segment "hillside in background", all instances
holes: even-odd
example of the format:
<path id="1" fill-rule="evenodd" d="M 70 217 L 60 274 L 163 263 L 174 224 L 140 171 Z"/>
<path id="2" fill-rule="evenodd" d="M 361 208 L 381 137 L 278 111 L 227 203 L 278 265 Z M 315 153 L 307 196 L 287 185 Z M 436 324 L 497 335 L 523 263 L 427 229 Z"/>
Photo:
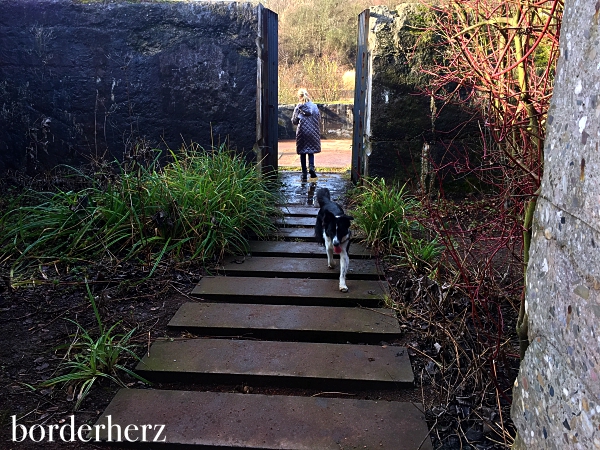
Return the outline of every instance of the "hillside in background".
<path id="1" fill-rule="evenodd" d="M 279 104 L 296 103 L 296 92 L 299 87 L 306 87 L 317 102 L 353 101 L 354 78 L 350 72 L 354 70 L 356 53 L 358 14 L 369 7 L 382 5 L 394 9 L 403 0 L 263 0 L 264 5 L 278 14 L 279 20 Z"/>

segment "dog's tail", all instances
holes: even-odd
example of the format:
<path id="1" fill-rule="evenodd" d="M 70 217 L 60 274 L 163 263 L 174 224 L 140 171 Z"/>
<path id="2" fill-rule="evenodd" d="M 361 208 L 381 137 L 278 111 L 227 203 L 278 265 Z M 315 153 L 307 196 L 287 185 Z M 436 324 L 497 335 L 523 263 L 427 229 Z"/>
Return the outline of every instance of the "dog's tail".
<path id="1" fill-rule="evenodd" d="M 322 207 L 325 203 L 324 199 L 325 200 L 329 201 L 331 200 L 330 196 L 330 192 L 329 189 L 325 188 L 321 188 L 316 192 L 316 197 L 320 207 Z"/>

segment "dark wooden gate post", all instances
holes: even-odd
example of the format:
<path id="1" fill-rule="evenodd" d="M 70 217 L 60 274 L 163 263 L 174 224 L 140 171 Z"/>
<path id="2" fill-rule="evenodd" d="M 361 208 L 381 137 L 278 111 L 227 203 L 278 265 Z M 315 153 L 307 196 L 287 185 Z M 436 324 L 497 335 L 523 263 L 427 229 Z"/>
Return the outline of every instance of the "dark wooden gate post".
<path id="1" fill-rule="evenodd" d="M 360 179 L 365 173 L 365 162 L 366 155 L 365 150 L 367 135 L 369 107 L 367 103 L 368 98 L 370 65 L 369 61 L 368 42 L 370 10 L 366 8 L 358 17 L 358 30 L 357 53 L 354 106 L 353 111 L 354 120 L 353 127 L 352 152 L 351 178 L 354 183 L 358 183 Z"/>
<path id="2" fill-rule="evenodd" d="M 259 59 L 257 81 L 258 86 L 257 99 L 257 144 L 256 153 L 263 174 L 276 174 L 278 169 L 278 17 L 276 13 L 259 5 L 258 10 L 258 19 L 259 37 L 258 41 Z"/>

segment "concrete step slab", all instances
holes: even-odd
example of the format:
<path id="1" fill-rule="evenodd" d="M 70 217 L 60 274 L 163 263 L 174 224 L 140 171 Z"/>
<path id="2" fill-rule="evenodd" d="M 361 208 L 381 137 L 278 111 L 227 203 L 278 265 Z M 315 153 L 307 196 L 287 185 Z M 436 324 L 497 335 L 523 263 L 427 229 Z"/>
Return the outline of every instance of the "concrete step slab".
<path id="1" fill-rule="evenodd" d="M 353 306 L 378 307 L 383 303 L 384 297 L 389 293 L 386 282 L 382 281 L 347 280 L 349 291 L 344 293 L 339 291 L 337 280 L 241 277 L 226 276 L 228 277 L 203 277 L 190 294 L 209 300 L 217 300 L 231 302 L 271 304 L 286 304 L 304 306 Z"/>
<path id="2" fill-rule="evenodd" d="M 270 235 L 279 239 L 299 241 L 306 242 L 315 242 L 314 228 L 282 227 Z M 360 241 L 360 236 L 355 232 L 351 238 L 352 242 L 356 242 Z"/>
<path id="3" fill-rule="evenodd" d="M 263 257 L 227 258 L 224 265 L 218 269 L 218 273 L 227 275 L 253 277 L 279 277 L 325 279 L 339 279 L 339 269 L 328 269 L 326 256 L 324 253 L 321 259 L 267 256 Z M 385 273 L 376 265 L 375 260 L 353 260 L 350 264 L 346 279 L 378 280 L 382 278 Z"/>
<path id="4" fill-rule="evenodd" d="M 281 206 L 280 208 L 285 216 L 300 217 L 316 217 L 318 214 L 318 210 L 319 210 L 318 206 Z"/>
<path id="5" fill-rule="evenodd" d="M 250 253 L 253 256 L 292 256 L 298 258 L 328 258 L 325 254 L 325 247 L 314 242 L 267 241 L 250 241 Z M 363 258 L 369 258 L 374 257 L 368 248 L 361 244 L 353 242 L 350 246 L 350 259 Z M 339 260 L 339 255 L 334 254 L 333 257 Z"/>
<path id="6" fill-rule="evenodd" d="M 170 328 L 190 331 L 197 334 L 217 336 L 240 336 L 265 339 L 344 343 L 348 342 L 377 343 L 384 341 L 388 342 L 400 336 L 400 326 L 392 309 L 380 308 L 369 309 L 352 307 L 348 308 L 338 307 L 247 304 L 225 303 L 194 303 L 190 302 L 182 305 L 168 324 Z"/>
<path id="7" fill-rule="evenodd" d="M 407 350 L 402 347 L 391 346 L 246 340 L 212 339 L 185 339 L 169 341 L 156 341 L 136 367 L 136 372 L 151 381 L 162 382 L 187 382 L 210 383 L 216 382 L 230 384 L 248 383 L 252 385 L 280 385 L 321 389 L 356 389 L 360 390 L 377 389 L 395 389 L 412 387 L 414 378 Z"/>
<path id="8" fill-rule="evenodd" d="M 292 216 L 276 219 L 275 224 L 281 227 L 310 227 L 314 229 L 315 223 L 316 222 L 315 217 L 296 217 Z"/>
<path id="9" fill-rule="evenodd" d="M 300 242 L 278 241 L 250 241 L 250 253 L 254 256 L 292 256 L 298 258 L 326 258 L 324 247 L 315 242 Z M 349 253 L 350 259 L 361 258 L 371 258 L 372 254 L 364 245 L 357 243 L 351 243 Z M 334 254 L 334 258 L 339 258 L 339 255 Z"/>
<path id="10" fill-rule="evenodd" d="M 272 236 L 280 239 L 302 241 L 315 242 L 314 228 L 296 228 L 280 227 L 276 232 L 272 233 Z"/>
<path id="11" fill-rule="evenodd" d="M 109 429 L 116 440 L 116 423 L 123 431 L 127 425 L 136 425 L 129 428 L 129 441 L 137 440 L 140 448 L 150 445 L 161 446 L 142 442 L 142 432 L 146 432 L 146 442 L 155 438 L 156 428 L 148 429 L 147 425 L 164 425 L 165 446 L 172 446 L 212 448 L 233 448 L 275 450 L 338 450 L 342 449 L 431 450 L 432 447 L 421 405 L 409 403 L 332 398 L 258 395 L 189 391 L 124 389 L 119 391 L 93 429 L 92 437 L 107 441 Z"/>

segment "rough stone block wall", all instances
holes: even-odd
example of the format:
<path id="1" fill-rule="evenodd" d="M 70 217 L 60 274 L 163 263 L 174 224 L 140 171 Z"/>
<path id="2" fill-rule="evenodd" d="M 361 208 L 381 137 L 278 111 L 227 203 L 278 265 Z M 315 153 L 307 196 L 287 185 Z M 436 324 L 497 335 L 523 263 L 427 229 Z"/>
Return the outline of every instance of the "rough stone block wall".
<path id="1" fill-rule="evenodd" d="M 322 119 L 321 128 L 321 137 L 327 139 L 352 139 L 353 125 L 353 105 L 349 104 L 318 104 Z M 290 122 L 292 117 L 295 105 L 279 105 L 278 112 L 279 133 L 278 134 L 279 139 L 295 139 L 296 127 Z"/>
<path id="2" fill-rule="evenodd" d="M 477 135 L 476 127 L 463 127 L 459 126 L 470 118 L 469 114 L 452 105 L 446 105 L 432 124 L 432 107 L 430 97 L 418 94 L 428 85 L 428 78 L 420 70 L 434 62 L 434 54 L 426 39 L 420 39 L 426 19 L 425 9 L 419 2 L 398 5 L 397 10 L 391 11 L 384 7 L 371 7 L 370 14 L 369 49 L 371 53 L 371 82 L 369 146 L 371 153 L 368 159 L 368 175 L 374 176 L 394 177 L 404 181 L 419 178 L 421 151 L 425 142 L 429 143 L 432 149 L 432 157 L 439 161 L 449 156 L 446 151 L 448 143 L 452 142 L 460 147 L 460 141 L 477 141 L 472 137 Z"/>
<path id="3" fill-rule="evenodd" d="M 566 1 L 560 40 L 560 56 L 551 107 L 549 114 L 542 187 L 535 214 L 530 263 L 527 272 L 527 305 L 530 345 L 522 362 L 513 392 L 512 418 L 519 431 L 517 448 L 538 449 L 600 449 L 600 149 L 600 70 L 599 3 L 582 0 Z"/>
<path id="4" fill-rule="evenodd" d="M 0 0 L 0 173 L 8 169 L 38 171 L 63 163 L 73 164 L 98 156 L 118 157 L 142 141 L 153 147 L 179 149 L 183 142 L 195 141 L 206 147 L 228 139 L 239 151 L 250 152 L 256 140 L 257 48 L 257 6 L 249 3 L 181 1 L 148 2 L 53 0 Z"/>

